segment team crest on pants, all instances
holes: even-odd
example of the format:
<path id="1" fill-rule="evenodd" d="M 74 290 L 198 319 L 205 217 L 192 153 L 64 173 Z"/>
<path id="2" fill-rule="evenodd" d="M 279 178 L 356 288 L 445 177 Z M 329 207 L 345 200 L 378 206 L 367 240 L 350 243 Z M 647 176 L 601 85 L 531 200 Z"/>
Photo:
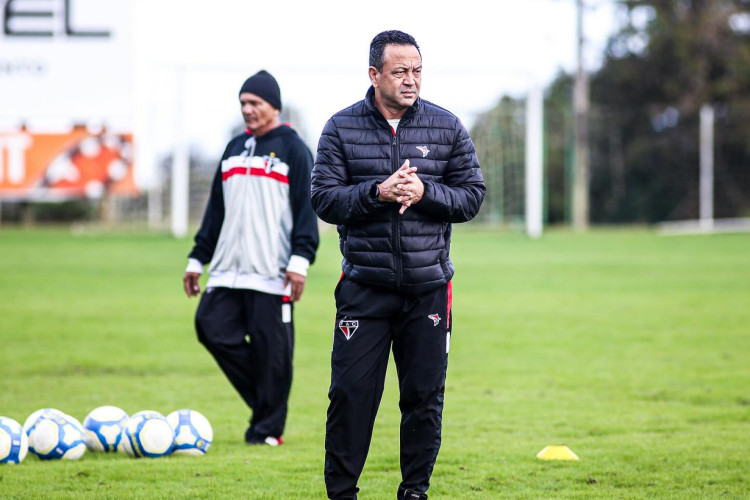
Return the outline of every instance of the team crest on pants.
<path id="1" fill-rule="evenodd" d="M 358 320 L 353 320 L 341 319 L 338 326 L 348 341 L 352 336 L 358 327 Z"/>
<path id="2" fill-rule="evenodd" d="M 427 317 L 433 321 L 433 325 L 436 326 L 438 325 L 441 319 L 439 315 L 437 314 L 431 314 Z"/>

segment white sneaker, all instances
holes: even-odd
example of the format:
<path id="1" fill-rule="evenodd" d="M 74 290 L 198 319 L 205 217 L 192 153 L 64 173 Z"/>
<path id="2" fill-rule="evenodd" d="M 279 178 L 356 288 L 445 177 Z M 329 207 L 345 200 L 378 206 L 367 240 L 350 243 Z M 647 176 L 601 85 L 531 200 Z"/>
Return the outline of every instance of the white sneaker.
<path id="1" fill-rule="evenodd" d="M 280 435 L 278 438 L 271 436 L 269 436 L 264 439 L 265 444 L 272 446 L 279 446 L 283 444 L 283 440 Z"/>

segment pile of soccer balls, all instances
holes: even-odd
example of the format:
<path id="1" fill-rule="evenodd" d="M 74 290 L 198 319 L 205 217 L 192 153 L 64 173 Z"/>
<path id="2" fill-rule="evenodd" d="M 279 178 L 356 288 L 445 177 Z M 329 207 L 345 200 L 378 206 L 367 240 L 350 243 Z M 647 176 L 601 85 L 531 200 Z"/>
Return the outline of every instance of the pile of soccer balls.
<path id="1" fill-rule="evenodd" d="M 40 409 L 31 414 L 22 426 L 16 421 L 7 417 L 0 417 L 0 463 L 21 463 L 29 450 L 43 460 L 62 459 L 76 460 L 81 458 L 87 449 L 96 452 L 111 452 L 124 451 L 131 457 L 157 458 L 171 454 L 204 455 L 209 449 L 213 436 L 213 431 L 208 419 L 198 411 L 187 409 L 176 410 L 165 417 L 157 411 L 145 410 L 130 416 L 120 408 L 113 406 L 101 406 L 91 411 L 81 424 L 76 418 L 52 408 Z"/>

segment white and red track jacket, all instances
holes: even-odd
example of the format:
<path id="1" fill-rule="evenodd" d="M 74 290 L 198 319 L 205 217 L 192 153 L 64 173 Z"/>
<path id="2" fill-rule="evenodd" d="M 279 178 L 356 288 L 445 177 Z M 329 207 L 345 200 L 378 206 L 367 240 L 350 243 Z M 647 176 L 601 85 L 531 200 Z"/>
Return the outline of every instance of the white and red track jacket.
<path id="1" fill-rule="evenodd" d="M 227 146 L 213 181 L 211 194 L 201 226 L 195 237 L 195 245 L 189 255 L 188 270 L 198 272 L 210 260 L 208 287 L 222 287 L 250 289 L 278 295 L 290 295 L 283 286 L 285 270 L 305 275 L 308 267 L 314 260 L 319 240 L 317 218 L 312 209 L 310 199 L 311 153 L 293 129 L 283 125 L 257 138 L 246 132 L 232 139 Z"/>

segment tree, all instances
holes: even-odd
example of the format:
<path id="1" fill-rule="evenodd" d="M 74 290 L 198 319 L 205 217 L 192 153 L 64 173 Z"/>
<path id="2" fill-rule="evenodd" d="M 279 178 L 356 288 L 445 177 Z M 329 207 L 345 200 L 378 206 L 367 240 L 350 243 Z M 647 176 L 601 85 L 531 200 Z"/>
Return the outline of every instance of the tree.
<path id="1" fill-rule="evenodd" d="M 592 165 L 592 215 L 599 222 L 652 222 L 673 218 L 693 218 L 697 217 L 698 115 L 701 105 L 708 103 L 718 106 L 717 128 L 728 132 L 717 135 L 717 186 L 723 193 L 735 192 L 728 196 L 717 196 L 716 214 L 737 215 L 748 209 L 747 196 L 737 195 L 737 191 L 750 194 L 750 179 L 747 174 L 750 135 L 750 2 L 735 0 L 662 0 L 640 1 L 629 0 L 622 2 L 628 21 L 610 41 L 603 66 L 591 78 L 591 96 L 594 109 L 591 144 L 597 159 Z"/>
<path id="2" fill-rule="evenodd" d="M 651 223 L 672 219 L 688 219 L 698 217 L 699 111 L 703 104 L 713 104 L 716 109 L 715 177 L 716 185 L 714 214 L 718 217 L 747 216 L 750 212 L 750 0 L 628 0 L 620 3 L 626 21 L 609 41 L 602 66 L 590 78 L 589 144 L 590 148 L 590 218 L 593 223 Z M 571 222 L 571 187 L 573 156 L 573 76 L 561 72 L 547 90 L 545 103 L 547 203 L 549 223 Z M 499 174 L 492 169 L 500 165 L 501 182 L 509 172 L 501 149 L 517 124 L 508 120 L 510 105 L 521 107 L 523 102 L 505 97 L 495 108 L 483 114 L 472 129 L 480 159 L 491 166 L 486 175 L 493 183 Z"/>

